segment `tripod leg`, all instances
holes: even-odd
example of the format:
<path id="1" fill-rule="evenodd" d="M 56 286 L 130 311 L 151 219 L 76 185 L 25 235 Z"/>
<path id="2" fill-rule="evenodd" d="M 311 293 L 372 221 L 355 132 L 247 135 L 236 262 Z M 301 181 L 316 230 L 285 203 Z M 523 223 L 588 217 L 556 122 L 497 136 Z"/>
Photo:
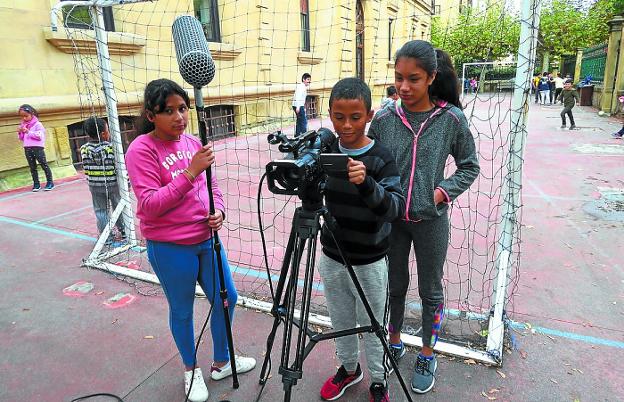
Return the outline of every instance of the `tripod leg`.
<path id="1" fill-rule="evenodd" d="M 306 267 L 304 279 L 304 287 L 302 296 L 301 319 L 301 324 L 299 330 L 297 345 L 297 354 L 295 362 L 295 369 L 301 370 L 303 365 L 303 361 L 305 357 L 305 341 L 308 334 L 308 328 L 312 286 L 314 270 L 314 266 L 316 253 L 316 237 L 308 239 L 308 252 L 306 262 Z"/>
<path id="2" fill-rule="evenodd" d="M 296 239 L 296 230 L 292 228 L 287 245 L 278 283 L 273 300 L 272 314 L 274 317 L 274 321 L 273 326 L 267 339 L 267 345 L 264 360 L 260 374 L 260 384 L 264 384 L 266 380 L 268 365 L 270 358 L 277 329 L 281 321 L 280 308 L 284 285 L 288 276 L 292 253 Z"/>

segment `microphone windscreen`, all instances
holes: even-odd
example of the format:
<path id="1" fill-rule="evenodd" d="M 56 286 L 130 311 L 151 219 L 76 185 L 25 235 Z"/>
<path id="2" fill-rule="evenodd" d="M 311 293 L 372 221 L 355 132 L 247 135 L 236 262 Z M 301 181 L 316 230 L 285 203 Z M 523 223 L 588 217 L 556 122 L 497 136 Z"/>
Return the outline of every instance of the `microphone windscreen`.
<path id="1" fill-rule="evenodd" d="M 209 84 L 215 76 L 215 67 L 201 23 L 191 15 L 178 16 L 173 23 L 172 32 L 176 55 L 179 66 L 180 73 L 184 80 L 195 88 L 200 88 Z"/>

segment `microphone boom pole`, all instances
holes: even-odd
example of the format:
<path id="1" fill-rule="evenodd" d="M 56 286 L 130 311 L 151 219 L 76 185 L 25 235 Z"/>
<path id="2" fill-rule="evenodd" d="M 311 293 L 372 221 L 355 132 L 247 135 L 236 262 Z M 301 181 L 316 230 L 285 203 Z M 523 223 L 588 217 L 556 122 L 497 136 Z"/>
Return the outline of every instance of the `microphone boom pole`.
<path id="1" fill-rule="evenodd" d="M 208 140 L 205 111 L 202 93 L 202 87 L 206 85 L 214 78 L 215 68 L 201 24 L 196 18 L 188 15 L 177 17 L 172 26 L 174 44 L 181 74 L 185 81 L 194 87 L 194 96 L 199 128 L 200 138 L 202 145 L 208 145 Z M 229 312 L 228 294 L 225 282 L 221 252 L 222 246 L 217 231 L 213 230 L 212 235 L 214 249 L 216 256 L 220 286 L 220 295 L 224 312 L 225 327 L 233 380 L 233 388 L 239 388 L 233 341 L 233 337 Z M 212 170 L 210 166 L 206 170 L 207 185 L 209 198 L 209 211 L 212 216 L 215 212 L 212 185 Z"/>

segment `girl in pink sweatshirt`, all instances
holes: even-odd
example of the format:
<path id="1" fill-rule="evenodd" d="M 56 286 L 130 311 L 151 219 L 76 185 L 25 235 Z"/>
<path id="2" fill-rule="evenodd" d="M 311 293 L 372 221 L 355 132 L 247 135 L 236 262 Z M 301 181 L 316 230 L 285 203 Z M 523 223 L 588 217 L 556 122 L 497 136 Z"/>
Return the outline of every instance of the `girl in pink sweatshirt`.
<path id="1" fill-rule="evenodd" d="M 197 365 L 193 327 L 193 309 L 196 282 L 200 285 L 212 305 L 212 312 L 210 318 L 214 360 L 211 369 L 211 379 L 218 380 L 232 374 L 226 336 L 224 311 L 218 294 L 220 287 L 212 234 L 221 228 L 225 213 L 223 197 L 213 173 L 212 180 L 215 214 L 209 215 L 209 199 L 205 170 L 214 163 L 214 155 L 210 145 L 203 146 L 197 138 L 187 133 L 189 96 L 179 85 L 167 79 L 158 79 L 149 83 L 145 89 L 143 112 L 143 127 L 139 132 L 143 133 L 132 142 L 126 154 L 126 165 L 137 200 L 137 214 L 143 236 L 147 239 L 148 258 L 154 271 L 161 283 L 170 308 L 169 319 L 171 331 L 185 366 L 185 390 L 190 401 L 205 401 L 209 395 L 200 369 Z M 222 259 L 231 321 L 237 298 L 237 294 L 225 253 L 222 248 Z M 237 373 L 243 373 L 255 368 L 255 359 L 236 356 Z"/>
<path id="2" fill-rule="evenodd" d="M 37 161 L 42 168 L 46 177 L 47 183 L 44 189 L 46 191 L 52 190 L 54 186 L 51 170 L 47 164 L 45 152 L 45 129 L 38 119 L 38 114 L 35 108 L 27 104 L 23 104 L 19 108 L 18 112 L 22 120 L 18 128 L 17 132 L 19 140 L 23 142 L 26 158 L 30 169 L 33 182 L 32 192 L 38 192 L 41 188 L 37 168 Z"/>

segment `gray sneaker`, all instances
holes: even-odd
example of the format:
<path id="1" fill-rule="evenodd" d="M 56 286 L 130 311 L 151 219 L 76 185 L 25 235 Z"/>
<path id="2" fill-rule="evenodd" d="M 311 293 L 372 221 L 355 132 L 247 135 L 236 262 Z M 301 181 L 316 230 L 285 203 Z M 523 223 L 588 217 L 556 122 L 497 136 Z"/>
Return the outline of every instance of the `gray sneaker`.
<path id="1" fill-rule="evenodd" d="M 398 365 L 399 360 L 406 354 L 406 350 L 404 345 L 402 341 L 400 344 L 400 348 L 395 347 L 390 344 L 389 347 L 390 352 L 395 361 Z M 386 356 L 385 367 L 388 375 L 392 374 L 394 370 L 390 361 L 390 356 Z"/>
<path id="2" fill-rule="evenodd" d="M 437 367 L 437 360 L 434 355 L 432 359 L 427 359 L 419 354 L 416 363 L 411 383 L 411 390 L 420 394 L 428 393 L 433 387 L 435 382 L 435 374 Z"/>

